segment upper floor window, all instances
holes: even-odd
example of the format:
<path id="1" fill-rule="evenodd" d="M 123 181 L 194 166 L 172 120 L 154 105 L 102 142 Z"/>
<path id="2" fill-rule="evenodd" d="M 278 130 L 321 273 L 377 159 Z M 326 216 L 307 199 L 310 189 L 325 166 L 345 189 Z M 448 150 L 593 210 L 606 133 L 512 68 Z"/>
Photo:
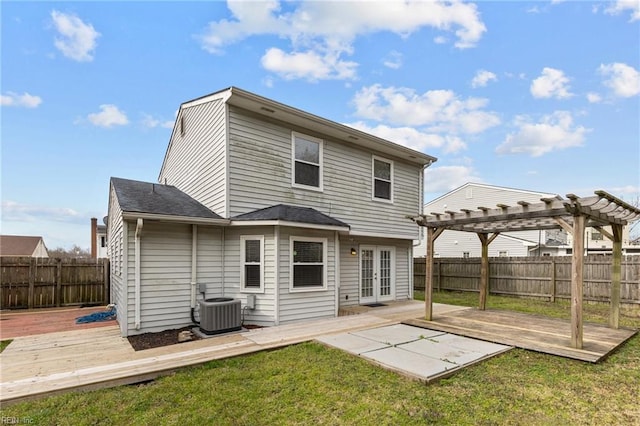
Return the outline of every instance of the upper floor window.
<path id="1" fill-rule="evenodd" d="M 240 240 L 241 262 L 241 283 L 243 291 L 254 292 L 259 292 L 263 291 L 264 261 L 264 240 L 263 236 L 241 236 Z"/>
<path id="2" fill-rule="evenodd" d="M 372 193 L 373 199 L 391 202 L 393 201 L 393 162 L 389 160 L 384 159 L 374 156 L 372 160 L 373 166 L 373 195 Z"/>
<path id="3" fill-rule="evenodd" d="M 292 181 L 293 186 L 322 191 L 323 187 L 323 166 L 322 162 L 323 152 L 323 140 L 305 135 L 299 134 L 294 132 L 292 135 L 293 168 Z"/>

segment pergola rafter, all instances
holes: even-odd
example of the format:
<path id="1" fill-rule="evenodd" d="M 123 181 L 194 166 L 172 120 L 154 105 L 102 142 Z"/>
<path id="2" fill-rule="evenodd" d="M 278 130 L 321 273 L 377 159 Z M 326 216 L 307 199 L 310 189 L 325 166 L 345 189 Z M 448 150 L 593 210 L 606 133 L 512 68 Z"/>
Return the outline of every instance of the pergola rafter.
<path id="1" fill-rule="evenodd" d="M 459 212 L 449 211 L 409 217 L 417 224 L 427 229 L 427 268 L 425 288 L 425 316 L 427 321 L 432 321 L 433 257 L 434 240 L 445 230 L 452 230 L 476 233 L 481 241 L 482 255 L 479 309 L 485 310 L 489 279 L 488 266 L 488 245 L 502 232 L 555 229 L 561 228 L 573 235 L 571 298 L 572 347 L 582 348 L 582 308 L 584 249 L 584 232 L 586 227 L 598 228 L 605 236 L 613 241 L 613 255 L 610 327 L 618 328 L 621 272 L 620 268 L 622 252 L 622 227 L 630 222 L 640 219 L 640 209 L 629 204 L 604 191 L 595 191 L 593 196 L 581 198 L 573 194 L 568 194 L 565 199 L 559 196 L 552 198 L 542 198 L 540 203 L 518 202 L 516 207 L 499 203 L 495 208 L 480 206 L 475 210 L 464 209 Z M 603 230 L 602 226 L 611 226 L 612 234 Z"/>

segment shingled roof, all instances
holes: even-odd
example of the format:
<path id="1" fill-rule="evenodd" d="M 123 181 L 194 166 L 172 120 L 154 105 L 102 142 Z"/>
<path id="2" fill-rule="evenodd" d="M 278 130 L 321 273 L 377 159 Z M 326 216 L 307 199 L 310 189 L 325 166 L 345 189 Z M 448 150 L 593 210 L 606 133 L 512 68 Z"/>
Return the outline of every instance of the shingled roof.
<path id="1" fill-rule="evenodd" d="M 188 195 L 173 186 L 112 177 L 111 183 L 114 190 L 121 210 L 125 213 L 134 213 L 189 218 L 195 218 L 217 220 L 224 220 L 224 219 Z"/>
<path id="2" fill-rule="evenodd" d="M 242 214 L 231 219 L 234 221 L 280 221 L 318 225 L 339 227 L 348 229 L 349 225 L 339 220 L 324 214 L 312 208 L 294 206 L 282 204 L 278 204 L 273 206 Z"/>
<path id="3" fill-rule="evenodd" d="M 2 235 L 0 238 L 0 256 L 32 256 L 41 240 L 44 244 L 42 236 L 26 236 Z"/>

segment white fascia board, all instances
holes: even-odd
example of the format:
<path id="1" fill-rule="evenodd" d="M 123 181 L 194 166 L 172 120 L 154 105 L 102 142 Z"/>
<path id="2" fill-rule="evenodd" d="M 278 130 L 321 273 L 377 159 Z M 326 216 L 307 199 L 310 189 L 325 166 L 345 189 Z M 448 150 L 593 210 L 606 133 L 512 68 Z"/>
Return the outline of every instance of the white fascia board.
<path id="1" fill-rule="evenodd" d="M 249 220 L 237 221 L 231 220 L 230 226 L 282 226 L 300 228 L 315 229 L 320 230 L 341 231 L 348 232 L 350 228 L 346 227 L 333 225 L 320 225 L 296 222 L 277 220 Z"/>
<path id="2" fill-rule="evenodd" d="M 389 239 L 413 240 L 417 240 L 419 235 L 417 232 L 415 235 L 402 235 L 392 234 L 394 235 L 387 234 L 383 234 L 372 232 L 352 231 L 348 233 L 350 236 L 369 237 Z"/>
<path id="3" fill-rule="evenodd" d="M 199 217 L 180 216 L 148 213 L 130 212 L 123 212 L 122 215 L 124 220 L 135 220 L 139 218 L 158 221 L 195 224 L 214 225 L 219 225 L 221 226 L 228 225 L 230 221 L 226 219 L 205 218 Z"/>

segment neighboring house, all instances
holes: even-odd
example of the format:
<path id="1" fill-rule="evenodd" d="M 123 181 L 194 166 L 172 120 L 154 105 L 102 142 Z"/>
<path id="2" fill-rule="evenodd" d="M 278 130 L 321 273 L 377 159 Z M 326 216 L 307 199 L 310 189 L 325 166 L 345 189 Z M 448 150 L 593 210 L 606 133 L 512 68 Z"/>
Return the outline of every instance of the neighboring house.
<path id="1" fill-rule="evenodd" d="M 519 200 L 531 203 L 539 203 L 541 198 L 554 198 L 556 194 L 539 192 L 475 183 L 467 183 L 429 202 L 424 205 L 423 214 L 428 215 L 432 213 L 444 213 L 448 211 L 458 212 L 462 209 L 476 210 L 480 207 L 495 208 L 497 204 L 501 204 L 515 206 Z M 564 255 L 571 246 L 566 233 L 560 230 L 538 230 L 502 233 L 488 246 L 489 256 L 521 256 Z M 448 230 L 444 232 L 434 241 L 434 257 L 481 257 L 481 245 L 477 235 L 472 233 Z M 414 249 L 414 256 L 423 258 L 426 254 L 426 243 L 422 240 L 420 245 Z"/>
<path id="2" fill-rule="evenodd" d="M 46 246 L 42 237 L 38 236 L 24 236 L 2 235 L 0 238 L 0 256 L 5 257 L 15 256 L 16 257 L 49 257 L 49 256 Z"/>
<path id="3" fill-rule="evenodd" d="M 613 250 L 613 242 L 597 229 L 587 228 L 586 230 L 585 243 L 584 241 L 586 254 L 611 254 Z M 631 239 L 629 233 L 629 226 L 623 227 L 622 240 L 622 252 L 627 255 L 634 254 L 640 254 L 640 246 L 634 243 Z M 611 227 L 608 226 L 603 228 L 605 232 L 611 234 Z M 570 235 L 569 237 L 569 243 L 573 242 Z"/>
<path id="4" fill-rule="evenodd" d="M 338 315 L 340 307 L 408 299 L 412 297 L 413 241 L 419 238 L 419 229 L 408 217 L 422 209 L 423 172 L 435 158 L 337 123 L 233 87 L 181 104 L 159 176 L 159 184 L 111 178 L 107 239 L 111 264 L 111 301 L 116 304 L 122 335 L 128 335 L 182 327 L 191 324 L 190 311 L 200 298 L 227 297 L 241 299 L 245 322 L 266 326 Z M 247 309 L 247 299 L 255 298 L 255 309 Z"/>
<path id="5" fill-rule="evenodd" d="M 103 220 L 106 225 L 97 225 L 97 218 L 91 218 L 91 257 L 95 259 L 100 258 L 104 258 L 108 257 L 107 250 L 107 230 L 106 223 L 108 219 L 106 216 Z"/>

